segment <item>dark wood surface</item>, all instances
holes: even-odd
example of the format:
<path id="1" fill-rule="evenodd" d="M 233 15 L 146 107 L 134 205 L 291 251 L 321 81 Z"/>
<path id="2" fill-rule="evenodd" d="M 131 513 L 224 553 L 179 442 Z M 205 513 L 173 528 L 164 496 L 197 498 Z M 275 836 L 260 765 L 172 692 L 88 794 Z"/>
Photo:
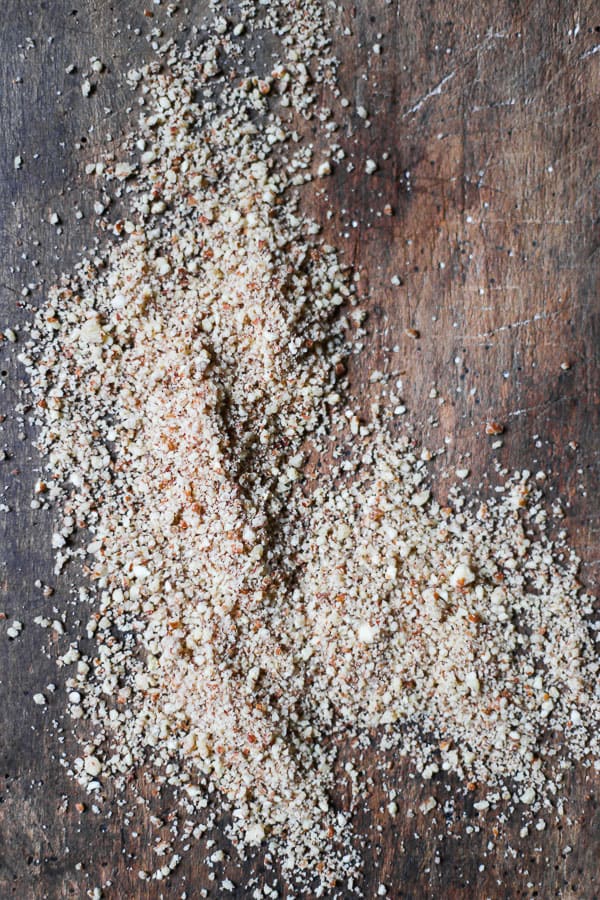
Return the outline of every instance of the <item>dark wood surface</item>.
<path id="1" fill-rule="evenodd" d="M 590 0 L 574 4 L 559 0 L 476 2 L 365 1 L 337 8 L 336 50 L 342 62 L 340 77 L 344 95 L 369 109 L 370 128 L 354 114 L 343 117 L 337 140 L 360 158 L 377 157 L 380 169 L 371 177 L 341 168 L 327 183 L 328 200 L 314 198 L 314 210 L 330 237 L 362 271 L 362 285 L 371 289 L 368 347 L 350 374 L 359 389 L 373 368 L 400 367 L 405 373 L 406 424 L 428 447 L 437 448 L 448 438 L 446 466 L 469 466 L 468 492 L 495 482 L 494 460 L 507 467 L 550 471 L 549 500 L 555 491 L 566 499 L 565 524 L 583 561 L 582 579 L 593 591 L 600 575 L 600 520 L 597 506 L 600 424 L 600 305 L 598 299 L 598 108 L 600 95 L 600 8 Z M 170 883 L 142 884 L 136 872 L 151 865 L 150 842 L 161 829 L 142 816 L 128 824 L 116 802 L 111 819 L 95 815 L 58 763 L 71 742 L 60 743 L 49 723 L 62 717 L 59 695 L 43 710 L 31 698 L 50 682 L 61 684 L 48 635 L 33 624 L 33 617 L 64 608 L 75 576 L 53 577 L 50 546 L 51 516 L 29 508 L 39 462 L 30 444 L 31 430 L 15 410 L 21 373 L 7 342 L 0 344 L 0 444 L 8 453 L 0 467 L 0 483 L 11 512 L 0 512 L 0 612 L 25 623 L 21 638 L 10 642 L 0 621 L 0 898 L 79 898 L 98 885 L 114 898 L 199 897 L 201 887 L 217 898 L 224 873 L 237 885 L 234 897 L 251 898 L 248 878 L 272 885 L 275 876 L 262 857 L 239 864 L 217 831 L 211 836 L 231 855 L 210 880 L 203 842 L 188 852 Z M 44 279 L 47 285 L 94 241 L 94 185 L 83 168 L 133 121 L 131 94 L 118 75 L 153 54 L 145 37 L 157 21 L 144 17 L 152 0 L 4 0 L 0 9 L 1 57 L 0 201 L 2 252 L 0 331 L 30 317 L 22 302 L 41 303 L 43 290 L 22 299 L 22 285 Z M 600 896 L 600 839 L 599 780 L 580 770 L 571 774 L 565 816 L 545 809 L 546 830 L 519 837 L 520 821 L 511 821 L 496 834 L 497 822 L 459 800 L 454 819 L 418 813 L 422 795 L 408 765 L 393 760 L 388 782 L 398 788 L 400 813 L 393 822 L 385 815 L 374 756 L 364 759 L 375 779 L 371 806 L 357 817 L 357 829 L 367 836 L 364 895 L 373 898 L 381 881 L 392 898 L 563 898 L 587 900 Z M 81 75 L 94 55 L 108 65 L 92 98 L 81 96 Z M 483 429 L 488 418 L 506 424 L 503 448 L 494 451 Z M 193 16 L 175 15 L 170 28 L 199 16 L 206 3 L 183 0 Z M 439 779 L 430 790 L 442 801 L 455 785 Z M 168 821 L 170 799 L 156 800 L 157 815 Z M 53 210 L 62 217 L 62 235 L 47 222 Z M 35 585 L 36 578 L 56 588 L 49 599 Z M 439 477 L 434 490 L 442 497 L 449 482 Z M 420 330 L 419 341 L 404 336 L 407 326 Z M 369 51 L 376 41 L 384 48 L 379 58 Z M 342 25 L 351 26 L 354 37 L 342 37 Z M 23 156 L 23 168 L 14 171 L 15 155 Z M 428 397 L 434 385 L 444 402 Z M 395 215 L 379 215 L 389 202 Z M 73 62 L 79 73 L 64 73 Z"/>

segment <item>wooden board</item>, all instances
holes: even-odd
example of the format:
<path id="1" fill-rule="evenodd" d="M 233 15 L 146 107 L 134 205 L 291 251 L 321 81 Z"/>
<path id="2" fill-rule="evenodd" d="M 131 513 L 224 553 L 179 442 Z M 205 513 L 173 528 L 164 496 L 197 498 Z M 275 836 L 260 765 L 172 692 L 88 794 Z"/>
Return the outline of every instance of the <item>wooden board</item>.
<path id="1" fill-rule="evenodd" d="M 600 94 L 600 15 L 592 0 L 575 4 L 554 0 L 475 2 L 372 0 L 337 9 L 336 51 L 342 63 L 340 79 L 351 110 L 335 138 L 362 159 L 377 158 L 379 170 L 369 177 L 341 166 L 313 210 L 330 237 L 362 271 L 362 284 L 371 291 L 368 347 L 351 371 L 354 386 L 366 388 L 371 369 L 401 368 L 407 412 L 403 425 L 432 450 L 447 443 L 446 466 L 471 468 L 467 490 L 496 483 L 494 465 L 551 471 L 549 497 L 558 492 L 566 499 L 564 524 L 583 559 L 582 579 L 593 590 L 600 574 L 600 522 L 597 506 L 600 423 L 600 306 L 598 300 L 598 109 Z M 10 643 L 0 622 L 0 898 L 77 898 L 110 881 L 105 895 L 118 898 L 200 897 L 201 887 L 217 898 L 225 873 L 238 885 L 275 881 L 263 858 L 246 861 L 241 877 L 234 857 L 211 870 L 203 862 L 205 847 L 192 848 L 168 885 L 141 883 L 136 871 L 151 866 L 150 840 L 160 831 L 142 816 L 128 824 L 116 802 L 111 820 L 74 808 L 79 796 L 58 762 L 69 746 L 52 735 L 49 722 L 62 716 L 59 699 L 42 711 L 31 696 L 49 683 L 61 683 L 46 637 L 31 621 L 65 605 L 73 581 L 53 578 L 50 545 L 51 517 L 29 508 L 39 462 L 30 446 L 31 428 L 14 412 L 20 373 L 13 354 L 0 345 L 0 444 L 9 455 L 0 465 L 0 481 L 11 513 L 0 512 L 0 611 L 25 623 L 21 638 Z M 132 96 L 117 75 L 152 54 L 145 37 L 156 22 L 143 15 L 152 0 L 4 0 L 1 11 L 0 210 L 3 260 L 0 330 L 28 319 L 23 302 L 41 303 L 43 290 L 21 297 L 23 284 L 56 278 L 95 239 L 93 205 L 96 196 L 83 167 L 133 120 Z M 401 811 L 393 822 L 387 817 L 372 754 L 364 759 L 375 780 L 371 809 L 358 816 L 357 827 L 367 836 L 364 895 L 372 899 L 383 882 L 390 897 L 439 900 L 530 897 L 587 900 L 600 896 L 598 778 L 581 771 L 569 774 L 570 802 L 562 819 L 551 808 L 541 815 L 549 827 L 520 838 L 520 822 L 510 822 L 496 838 L 493 821 L 460 800 L 455 818 L 418 813 L 421 794 L 408 765 L 393 759 L 388 782 L 399 790 Z M 95 95 L 84 99 L 79 85 L 92 55 L 108 64 Z M 506 424 L 503 448 L 494 451 L 483 429 L 488 418 Z M 175 15 L 170 28 L 199 17 L 206 3 L 186 0 L 192 16 Z M 454 785 L 440 778 L 430 790 L 443 802 Z M 37 579 L 56 587 L 50 599 L 34 586 Z M 369 111 L 370 127 L 352 111 L 358 103 Z M 62 218 L 62 235 L 47 221 L 54 210 Z M 159 814 L 168 820 L 169 797 L 158 800 Z M 232 896 L 250 899 L 252 890 L 239 885 Z M 441 498 L 449 483 L 440 476 L 434 489 Z M 421 331 L 418 341 L 403 335 L 407 326 Z M 380 57 L 369 52 L 375 42 L 383 45 Z M 385 204 L 393 206 L 394 216 L 381 215 Z M 212 837 L 229 853 L 218 831 Z M 65 74 L 72 62 L 79 73 Z"/>

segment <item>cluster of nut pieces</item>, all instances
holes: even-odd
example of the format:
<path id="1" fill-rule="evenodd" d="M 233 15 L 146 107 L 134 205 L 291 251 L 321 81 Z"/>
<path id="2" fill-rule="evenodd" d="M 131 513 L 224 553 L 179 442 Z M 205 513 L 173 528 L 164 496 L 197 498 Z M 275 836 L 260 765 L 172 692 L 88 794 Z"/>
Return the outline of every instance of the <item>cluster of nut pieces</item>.
<path id="1" fill-rule="evenodd" d="M 349 815 L 331 808 L 335 738 L 378 727 L 383 745 L 407 752 L 427 779 L 442 767 L 525 804 L 561 779 L 548 760 L 557 748 L 550 735 L 560 731 L 564 758 L 582 758 L 596 749 L 598 667 L 589 618 L 591 603 L 578 589 L 575 559 L 543 537 L 544 511 L 529 473 L 516 473 L 499 501 L 470 510 L 456 495 L 452 508 L 440 508 L 427 489 L 425 465 L 405 442 L 388 439 L 376 427 L 360 429 L 348 415 L 342 361 L 355 298 L 335 251 L 317 240 L 318 227 L 304 218 L 293 192 L 310 173 L 311 153 L 280 115 L 284 109 L 301 118 L 316 101 L 306 62 L 322 63 L 328 44 L 319 2 L 292 9 L 274 2 L 268 8 L 273 34 L 282 32 L 281 59 L 268 77 L 226 79 L 211 89 L 222 53 L 235 56 L 240 33 L 221 18 L 201 49 L 168 50 L 169 75 L 155 65 L 129 74 L 144 100 L 144 115 L 130 157 L 105 171 L 125 187 L 131 214 L 114 227 L 123 238 L 102 258 L 88 260 L 56 289 L 40 312 L 24 354 L 41 426 L 40 446 L 48 458 L 47 496 L 62 503 L 63 519 L 54 537 L 59 566 L 69 557 L 72 532 L 88 529 L 89 570 L 97 599 L 84 636 L 74 636 L 60 662 L 71 667 L 69 703 L 72 718 L 86 722 L 86 744 L 73 769 L 81 784 L 96 792 L 106 777 L 121 778 L 143 763 L 154 780 L 176 786 L 189 811 L 203 806 L 215 787 L 231 806 L 235 839 L 250 844 L 276 839 L 288 870 L 322 868 L 324 878 L 355 865 L 347 849 Z M 307 453 L 316 447 L 333 460 L 328 472 L 305 479 Z M 252 4 L 243 4 L 245 29 L 252 29 Z M 347 847 L 337 861 L 331 846 Z"/>

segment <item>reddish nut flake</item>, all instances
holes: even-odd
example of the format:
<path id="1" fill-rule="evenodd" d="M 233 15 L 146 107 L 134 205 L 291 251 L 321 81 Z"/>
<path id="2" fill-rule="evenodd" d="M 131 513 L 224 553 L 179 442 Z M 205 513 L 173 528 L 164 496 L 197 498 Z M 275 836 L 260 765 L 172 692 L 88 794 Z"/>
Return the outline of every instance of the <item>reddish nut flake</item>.
<path id="1" fill-rule="evenodd" d="M 488 421 L 485 427 L 485 431 L 487 435 L 493 436 L 501 434 L 504 432 L 504 425 L 496 421 Z"/>

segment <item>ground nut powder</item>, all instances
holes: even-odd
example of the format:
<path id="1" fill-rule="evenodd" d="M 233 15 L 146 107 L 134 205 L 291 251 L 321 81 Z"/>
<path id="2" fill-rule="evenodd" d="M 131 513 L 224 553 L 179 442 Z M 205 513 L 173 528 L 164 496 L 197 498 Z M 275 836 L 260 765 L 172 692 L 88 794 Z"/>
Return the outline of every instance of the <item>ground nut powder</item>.
<path id="1" fill-rule="evenodd" d="M 309 176 L 330 177 L 331 163 L 315 159 L 300 135 L 304 119 L 324 120 L 318 93 L 335 78 L 323 5 L 306 1 L 299 10 L 273 1 L 266 9 L 243 3 L 237 23 L 216 14 L 207 38 L 196 46 L 163 48 L 159 63 L 128 73 L 130 83 L 145 99 L 141 122 L 120 162 L 104 166 L 109 185 L 124 185 L 128 212 L 112 226 L 120 238 L 102 257 L 87 260 L 50 293 L 20 357 L 29 372 L 51 500 L 63 514 L 53 539 L 59 569 L 73 553 L 74 532 L 85 532 L 92 610 L 85 635 L 72 634 L 60 663 L 70 667 L 68 705 L 75 726 L 82 722 L 82 751 L 72 770 L 83 787 L 121 780 L 141 764 L 152 780 L 176 787 L 186 816 L 218 796 L 232 811 L 232 834 L 242 845 L 273 841 L 291 879 L 319 872 L 324 886 L 354 873 L 360 863 L 351 847 L 351 816 L 331 803 L 337 779 L 352 778 L 351 768 L 336 775 L 336 746 L 371 731 L 384 749 L 409 754 L 426 780 L 442 768 L 479 785 L 484 806 L 489 791 L 523 805 L 560 784 L 559 761 L 598 759 L 598 664 L 591 601 L 577 584 L 577 561 L 565 546 L 545 536 L 546 511 L 535 480 L 528 471 L 513 473 L 499 499 L 467 505 L 457 490 L 443 509 L 430 493 L 426 462 L 406 439 L 391 438 L 385 408 L 366 424 L 356 417 L 343 363 L 359 318 L 351 274 L 302 212 L 302 185 Z M 244 35 L 267 31 L 279 53 L 269 74 L 228 74 L 246 64 Z M 318 453 L 329 462 L 320 472 L 309 464 Z M 95 652 L 83 652 L 83 637 L 94 639 Z M 142 877 L 168 875 L 168 866 Z"/>

